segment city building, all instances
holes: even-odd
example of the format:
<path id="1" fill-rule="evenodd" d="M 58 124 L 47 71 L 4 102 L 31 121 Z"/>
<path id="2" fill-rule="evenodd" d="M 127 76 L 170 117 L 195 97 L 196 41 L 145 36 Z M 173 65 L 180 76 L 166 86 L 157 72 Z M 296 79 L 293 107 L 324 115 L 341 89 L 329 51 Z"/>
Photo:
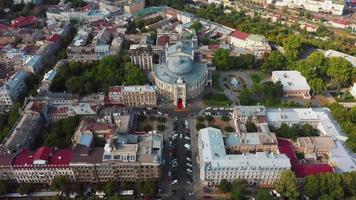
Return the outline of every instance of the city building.
<path id="1" fill-rule="evenodd" d="M 66 8 L 64 9 L 56 7 L 49 7 L 46 12 L 47 19 L 51 20 L 55 20 L 67 22 L 73 21 L 86 22 L 91 22 L 101 20 L 110 15 L 110 14 L 111 13 L 93 9 L 74 9 Z"/>
<path id="2" fill-rule="evenodd" d="M 135 85 L 131 86 L 113 86 L 109 88 L 109 92 L 108 96 L 111 104 L 116 105 L 123 105 L 133 107 L 143 107 L 148 106 L 152 107 L 157 105 L 156 87 L 155 86 L 145 85 Z"/>
<path id="3" fill-rule="evenodd" d="M 235 106 L 233 112 L 232 117 L 235 127 L 235 133 L 227 134 L 224 139 L 226 148 L 229 152 L 241 153 L 258 152 L 271 152 L 278 153 L 278 146 L 276 134 L 270 131 L 267 123 L 265 110 L 267 110 L 262 106 Z M 254 123 L 257 129 L 257 130 L 253 132 L 249 132 L 246 127 L 246 123 Z"/>
<path id="4" fill-rule="evenodd" d="M 276 154 L 264 152 L 258 152 L 254 154 L 227 154 L 226 152 L 222 134 L 219 129 L 208 127 L 209 128 L 200 129 L 198 139 L 200 178 L 204 185 L 218 185 L 223 178 L 231 182 L 237 179 L 241 179 L 250 185 L 257 185 L 262 186 L 271 185 L 278 179 L 281 172 L 285 170 L 289 170 L 291 166 L 290 162 L 287 156 L 283 154 Z"/>
<path id="5" fill-rule="evenodd" d="M 267 40 L 264 36 L 254 34 L 250 34 L 236 30 L 236 31 L 231 32 L 228 37 L 228 43 L 233 46 L 238 48 L 242 48 L 248 50 L 254 55 L 258 58 L 263 58 L 263 56 L 271 51 L 271 48 Z"/>
<path id="6" fill-rule="evenodd" d="M 138 44 L 134 44 L 130 46 L 129 53 L 131 60 L 131 62 L 135 65 L 139 66 L 142 70 L 152 70 L 152 60 L 153 56 L 152 52 L 152 48 L 150 45 L 144 44 L 146 45 Z"/>
<path id="7" fill-rule="evenodd" d="M 292 109 L 267 109 L 266 113 L 267 119 L 269 126 L 276 128 L 280 127 L 282 124 L 286 124 L 289 126 L 296 124 L 302 125 L 309 124 L 319 131 L 320 136 L 327 136 L 331 137 L 334 141 L 336 148 L 332 149 L 328 155 L 329 159 L 329 163 L 333 166 L 335 171 L 340 173 L 345 172 L 354 171 L 356 168 L 356 164 L 354 160 L 353 162 L 354 153 L 348 151 L 345 146 L 345 143 L 348 137 L 344 134 L 335 120 L 333 119 L 329 110 L 325 108 L 296 108 Z M 281 148 L 294 154 L 294 150 L 286 150 L 286 148 L 291 148 L 289 144 L 286 145 L 282 143 L 278 142 L 278 144 L 283 146 L 285 146 Z"/>
<path id="8" fill-rule="evenodd" d="M 299 152 L 303 153 L 305 158 L 308 159 L 315 159 L 318 157 L 327 157 L 331 151 L 333 149 L 337 147 L 331 137 L 325 136 L 321 136 L 319 137 L 301 137 L 297 138 L 296 144 L 296 148 L 295 149 Z"/>
<path id="9" fill-rule="evenodd" d="M 272 74 L 271 78 L 273 82 L 273 83 L 280 82 L 283 86 L 283 88 L 284 96 L 289 97 L 300 97 L 306 99 L 310 99 L 311 97 L 309 93 L 310 93 L 310 86 L 309 86 L 305 77 L 301 75 L 302 74 L 298 71 L 273 71 Z"/>
<path id="10" fill-rule="evenodd" d="M 0 79 L 0 85 L 1 83 L 0 90 L 0 106 L 3 107 L 10 107 L 14 105 L 25 92 L 26 90 L 26 82 L 25 82 L 28 76 L 29 76 L 27 72 L 23 71 L 18 71 L 9 77 L 5 73 L 4 75 L 4 79 Z"/>
<path id="11" fill-rule="evenodd" d="M 72 159 L 73 153 L 71 149 L 66 149 L 56 150 L 50 147 L 42 147 L 33 152 L 25 148 L 21 150 L 16 156 L 13 161 L 12 165 L 13 173 L 15 178 L 18 183 L 51 183 L 54 177 L 59 176 L 65 176 L 69 181 L 74 182 L 76 181 L 72 169 L 68 166 Z"/>
<path id="12" fill-rule="evenodd" d="M 125 139 L 128 135 L 123 135 L 111 138 L 105 146 L 104 148 L 92 148 L 82 145 L 77 145 L 73 155 L 73 160 L 70 165 L 74 172 L 77 181 L 82 182 L 104 182 L 112 180 L 117 181 L 155 181 L 159 180 L 161 173 L 160 166 L 162 162 L 163 141 L 161 136 L 152 134 L 150 135 L 140 136 L 140 138 Z"/>
<path id="13" fill-rule="evenodd" d="M 129 0 L 129 2 L 128 0 L 124 6 L 124 9 L 126 13 L 133 14 L 138 12 L 142 10 L 143 8 L 144 10 L 145 5 L 145 1 L 143 0 Z"/>
<path id="14" fill-rule="evenodd" d="M 105 28 L 102 29 L 96 32 L 90 28 L 85 27 L 80 29 L 70 45 L 66 49 L 68 59 L 78 61 L 91 61 L 100 60 L 104 57 L 110 55 L 114 55 L 120 49 L 116 48 L 112 48 L 113 38 L 112 34 Z"/>
<path id="15" fill-rule="evenodd" d="M 203 91 L 206 85 L 209 83 L 211 84 L 211 81 L 208 81 L 208 69 L 206 64 L 202 64 L 198 62 L 196 56 L 194 48 L 194 41 L 189 45 L 183 42 L 179 42 L 176 44 L 168 47 L 167 44 L 166 51 L 165 55 L 166 61 L 159 64 L 154 64 L 153 69 L 153 74 L 157 89 L 160 94 L 166 97 L 170 100 L 172 100 L 174 105 L 181 109 L 186 107 L 186 101 L 195 97 L 199 96 Z"/>
<path id="16" fill-rule="evenodd" d="M 345 6 L 345 1 L 340 1 L 324 0 L 320 1 L 312 0 L 299 0 L 295 1 L 291 0 L 267 0 L 266 3 L 268 4 L 272 4 L 280 7 L 284 7 L 304 9 L 309 11 L 325 13 L 330 13 L 336 15 L 343 15 Z"/>

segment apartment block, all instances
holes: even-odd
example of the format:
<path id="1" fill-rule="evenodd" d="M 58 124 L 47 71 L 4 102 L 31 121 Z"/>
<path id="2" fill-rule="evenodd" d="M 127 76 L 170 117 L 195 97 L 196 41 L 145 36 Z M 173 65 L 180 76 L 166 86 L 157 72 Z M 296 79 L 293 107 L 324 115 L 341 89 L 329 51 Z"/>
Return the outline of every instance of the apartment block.
<path id="1" fill-rule="evenodd" d="M 155 86 L 143 85 L 136 85 L 132 86 L 113 86 L 109 88 L 109 95 L 108 93 L 109 99 L 111 104 L 118 105 L 132 106 L 133 107 L 155 106 L 157 105 L 157 101 L 156 90 Z"/>

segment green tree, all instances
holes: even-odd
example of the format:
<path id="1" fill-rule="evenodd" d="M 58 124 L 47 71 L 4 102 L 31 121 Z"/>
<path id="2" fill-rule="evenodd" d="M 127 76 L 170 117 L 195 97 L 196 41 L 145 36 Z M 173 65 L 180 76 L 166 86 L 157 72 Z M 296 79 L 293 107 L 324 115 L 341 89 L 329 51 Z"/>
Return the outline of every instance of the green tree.
<path id="1" fill-rule="evenodd" d="M 278 51 L 274 51 L 269 55 L 267 57 L 261 66 L 261 69 L 263 72 L 270 73 L 275 70 L 281 70 L 286 69 L 286 59 L 283 54 Z"/>
<path id="2" fill-rule="evenodd" d="M 130 85 L 141 85 L 145 83 L 146 83 L 146 78 L 142 71 L 137 67 L 135 66 L 130 66 L 127 72 L 125 79 L 125 84 Z"/>
<path id="3" fill-rule="evenodd" d="M 203 26 L 202 25 L 199 20 L 196 20 L 192 23 L 191 27 L 194 31 L 195 30 L 196 33 L 200 32 Z"/>
<path id="4" fill-rule="evenodd" d="M 291 35 L 289 36 L 283 40 L 283 45 L 285 53 L 286 59 L 289 61 L 295 61 L 299 59 L 299 56 L 300 54 L 303 50 L 302 40 L 300 36 L 295 35 Z"/>
<path id="5" fill-rule="evenodd" d="M 32 188 L 31 184 L 27 183 L 22 183 L 18 186 L 17 191 L 17 192 L 21 194 L 22 195 L 28 195 L 32 192 Z"/>
<path id="6" fill-rule="evenodd" d="M 157 130 L 162 131 L 164 131 L 166 128 L 166 126 L 162 124 L 161 124 L 157 126 Z"/>
<path id="7" fill-rule="evenodd" d="M 273 196 L 270 195 L 268 190 L 264 189 L 259 189 L 255 199 L 258 200 L 269 200 L 273 199 Z"/>
<path id="8" fill-rule="evenodd" d="M 233 132 L 234 130 L 234 128 L 230 126 L 227 126 L 223 129 L 227 132 Z"/>
<path id="9" fill-rule="evenodd" d="M 143 129 L 144 129 L 145 133 L 146 132 L 152 131 L 152 126 L 148 125 L 145 125 Z"/>
<path id="10" fill-rule="evenodd" d="M 250 122 L 252 121 L 247 121 L 245 125 L 247 130 L 247 132 L 257 132 L 257 128 L 255 124 L 256 123 Z"/>
<path id="11" fill-rule="evenodd" d="M 275 187 L 277 191 L 282 195 L 280 196 L 287 198 L 291 200 L 295 200 L 299 199 L 299 196 L 300 194 L 297 188 L 297 180 L 295 174 L 291 171 L 284 171 L 280 174 L 280 178 L 275 183 Z"/>
<path id="12" fill-rule="evenodd" d="M 213 65 L 219 70 L 227 70 L 231 68 L 230 64 L 229 50 L 223 49 L 218 49 L 214 54 L 214 56 L 212 60 Z"/>
<path id="13" fill-rule="evenodd" d="M 8 190 L 7 184 L 5 180 L 0 180 L 0 196 L 5 194 L 9 191 Z"/>
<path id="14" fill-rule="evenodd" d="M 57 176 L 55 177 L 54 177 L 51 183 L 51 188 L 57 191 L 58 191 L 62 192 L 67 193 L 69 188 L 68 189 L 69 183 L 65 176 Z"/>
<path id="15" fill-rule="evenodd" d="M 156 190 L 156 183 L 152 182 L 144 182 L 141 186 L 141 190 L 142 194 L 144 194 L 146 196 L 150 195 L 154 195 Z"/>
<path id="16" fill-rule="evenodd" d="M 250 97 L 250 93 L 249 89 L 246 88 L 242 90 L 241 91 L 238 98 L 239 99 L 239 103 L 242 105 L 249 105 L 251 100 Z"/>
<path id="17" fill-rule="evenodd" d="M 199 116 L 196 118 L 198 122 L 204 122 L 205 120 L 206 119 L 202 116 Z"/>
<path id="18" fill-rule="evenodd" d="M 230 182 L 225 179 L 222 179 L 219 184 L 218 187 L 218 189 L 222 192 L 227 193 L 225 192 L 230 192 L 232 185 Z"/>
<path id="19" fill-rule="evenodd" d="M 312 199 L 316 199 L 319 195 L 319 183 L 318 176 L 307 176 L 305 179 L 304 188 L 303 188 L 305 193 L 308 197 Z"/>
<path id="20" fill-rule="evenodd" d="M 313 78 L 315 79 L 311 79 L 309 82 L 309 84 L 312 90 L 313 94 L 320 94 L 324 91 L 325 85 L 322 79 L 320 78 Z"/>
<path id="21" fill-rule="evenodd" d="M 242 200 L 244 196 L 246 191 L 246 187 L 245 184 L 242 180 L 238 179 L 236 180 L 232 183 L 232 184 L 231 188 L 230 193 L 231 196 L 230 196 L 232 200 Z"/>
<path id="22" fill-rule="evenodd" d="M 213 117 L 210 115 L 206 115 L 205 118 L 208 122 L 210 122 L 214 121 L 214 117 Z"/>
<path id="23" fill-rule="evenodd" d="M 230 118 L 227 116 L 223 115 L 221 118 L 222 121 L 230 121 Z"/>
<path id="24" fill-rule="evenodd" d="M 205 124 L 201 123 L 197 123 L 196 126 L 196 130 L 200 131 L 199 130 L 206 127 Z"/>
<path id="25" fill-rule="evenodd" d="M 117 189 L 117 183 L 116 183 L 112 181 L 108 181 L 110 182 L 106 182 L 105 187 L 105 194 L 109 195 L 107 196 L 112 196 L 116 193 Z"/>
<path id="26" fill-rule="evenodd" d="M 338 85 L 342 87 L 349 86 L 351 83 L 351 81 L 355 74 L 351 63 L 344 58 L 340 57 L 332 57 L 328 59 L 328 62 L 327 75 L 332 78 L 333 83 L 335 86 Z"/>

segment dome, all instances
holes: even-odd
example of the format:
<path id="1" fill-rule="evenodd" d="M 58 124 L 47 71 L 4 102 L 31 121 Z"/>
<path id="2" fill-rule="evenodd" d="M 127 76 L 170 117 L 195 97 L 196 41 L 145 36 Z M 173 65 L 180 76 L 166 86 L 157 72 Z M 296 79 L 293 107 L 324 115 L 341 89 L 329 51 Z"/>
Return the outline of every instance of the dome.
<path id="1" fill-rule="evenodd" d="M 168 69 L 172 72 L 176 74 L 186 74 L 192 71 L 192 67 L 193 63 L 190 57 L 184 56 L 177 56 L 179 57 L 175 57 L 169 58 L 167 63 L 168 65 Z"/>

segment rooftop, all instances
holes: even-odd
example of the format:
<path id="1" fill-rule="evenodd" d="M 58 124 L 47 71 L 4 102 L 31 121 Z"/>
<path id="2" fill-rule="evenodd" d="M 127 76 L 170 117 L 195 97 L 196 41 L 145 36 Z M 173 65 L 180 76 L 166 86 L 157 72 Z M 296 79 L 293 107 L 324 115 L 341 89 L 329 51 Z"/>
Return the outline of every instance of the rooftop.
<path id="1" fill-rule="evenodd" d="M 283 86 L 283 90 L 310 90 L 310 87 L 307 82 L 304 76 L 303 77 L 299 71 L 273 71 L 272 73 L 272 77 L 274 76 L 277 80 L 275 81 L 280 81 Z"/>
<path id="2" fill-rule="evenodd" d="M 325 51 L 324 53 L 325 57 L 340 57 L 344 58 L 348 61 L 354 66 L 352 67 L 356 67 L 356 57 L 354 56 L 349 55 L 344 53 L 329 49 L 330 50 Z"/>
<path id="3" fill-rule="evenodd" d="M 313 175 L 321 173 L 333 172 L 333 168 L 330 165 L 326 164 L 300 164 L 291 145 L 288 140 L 280 139 L 278 139 L 278 147 L 280 152 L 285 154 L 289 157 L 292 167 L 292 169 L 295 173 L 297 177 L 303 177 L 311 175 Z"/>
<path id="4" fill-rule="evenodd" d="M 265 152 L 258 152 L 255 154 L 251 154 L 227 155 L 226 153 L 222 135 L 221 130 L 209 127 L 199 130 L 199 138 L 201 153 L 200 151 L 201 162 L 208 164 L 213 168 L 224 167 L 231 167 L 242 168 L 254 166 L 264 168 L 278 167 L 283 168 L 288 168 L 291 166 L 289 160 L 286 155 L 282 154 L 269 154 Z"/>

